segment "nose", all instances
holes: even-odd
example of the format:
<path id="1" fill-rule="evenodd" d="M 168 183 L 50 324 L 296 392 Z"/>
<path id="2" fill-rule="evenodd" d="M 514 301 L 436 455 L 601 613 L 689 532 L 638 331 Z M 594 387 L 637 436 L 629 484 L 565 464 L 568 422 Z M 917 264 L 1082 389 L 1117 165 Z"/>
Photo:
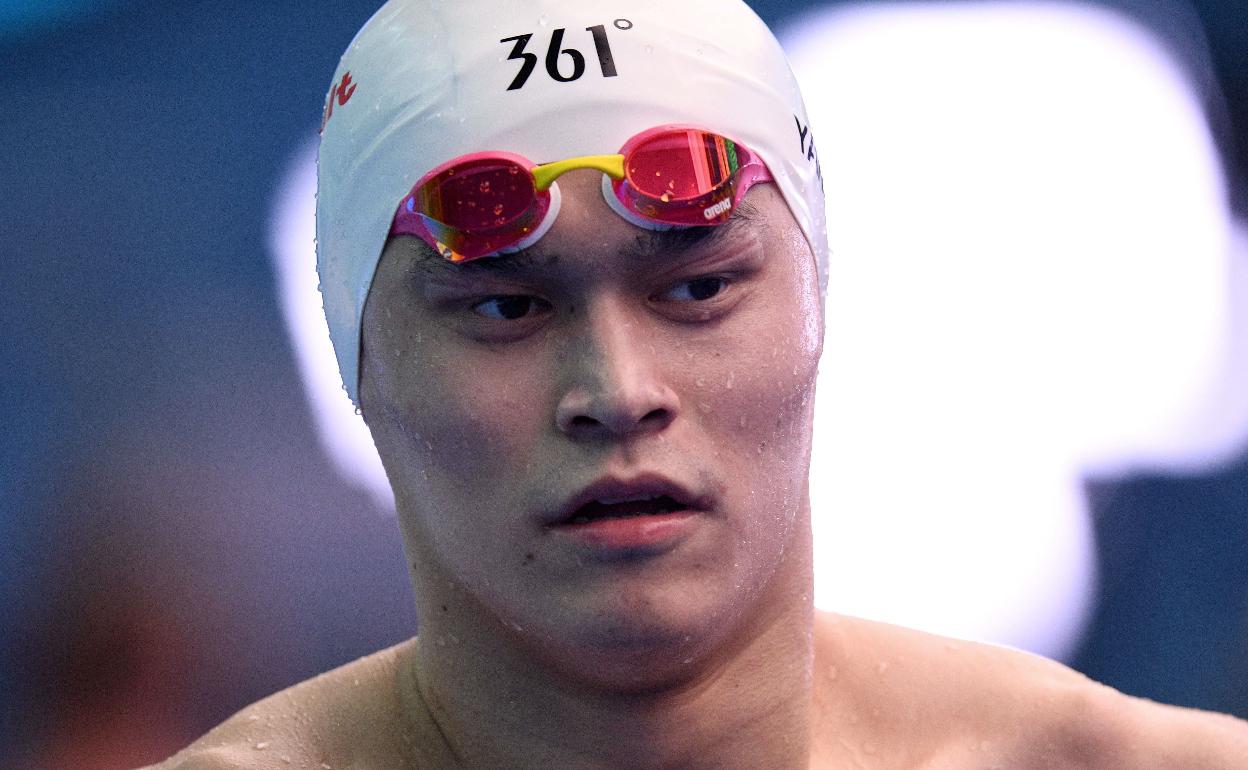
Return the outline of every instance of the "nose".
<path id="1" fill-rule="evenodd" d="M 587 307 L 580 334 L 570 337 L 564 358 L 566 391 L 557 406 L 556 421 L 560 431 L 575 439 L 604 438 L 626 438 L 638 434 L 661 432 L 676 418 L 680 401 L 662 373 L 670 367 L 672 354 L 659 347 L 643 322 L 631 314 L 620 297 L 603 296 L 591 301 Z"/>

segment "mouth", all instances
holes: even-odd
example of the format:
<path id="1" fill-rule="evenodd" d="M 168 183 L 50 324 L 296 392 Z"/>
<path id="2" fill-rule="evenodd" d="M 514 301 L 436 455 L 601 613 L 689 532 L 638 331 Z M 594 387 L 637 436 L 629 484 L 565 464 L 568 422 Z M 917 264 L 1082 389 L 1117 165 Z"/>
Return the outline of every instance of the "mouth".
<path id="1" fill-rule="evenodd" d="M 655 516 L 687 510 L 688 506 L 667 495 L 662 495 L 649 499 L 628 501 L 610 504 L 594 501 L 580 507 L 562 524 L 582 524 L 605 519 L 631 518 L 645 516 Z"/>
<path id="2" fill-rule="evenodd" d="M 603 477 L 571 496 L 564 505 L 547 520 L 547 526 L 582 525 L 604 520 L 649 517 L 660 517 L 681 512 L 708 511 L 713 503 L 708 496 L 700 496 L 684 485 L 657 473 L 647 473 L 628 479 Z"/>

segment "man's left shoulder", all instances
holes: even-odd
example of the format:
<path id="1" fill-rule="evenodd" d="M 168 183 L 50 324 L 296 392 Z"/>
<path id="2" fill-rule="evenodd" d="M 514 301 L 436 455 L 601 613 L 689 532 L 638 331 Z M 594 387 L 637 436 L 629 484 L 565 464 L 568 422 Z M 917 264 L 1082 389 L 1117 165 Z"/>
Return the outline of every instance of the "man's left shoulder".
<path id="1" fill-rule="evenodd" d="M 840 710 L 882 715 L 873 727 L 884 743 L 914 745 L 931 756 L 926 767 L 1074 768 L 1176 770 L 1248 768 L 1248 722 L 1227 715 L 1166 705 L 1128 695 L 1093 680 L 1059 662 L 1011 647 L 953 639 L 890 624 L 821 612 L 816 617 L 817 669 L 831 669 L 823 678 L 826 691 L 867 693 Z"/>
<path id="2" fill-rule="evenodd" d="M 1107 768 L 1154 768 L 1161 770 L 1248 768 L 1248 722 L 1229 715 L 1163 704 L 1126 694 L 1088 679 L 1085 684 L 1069 691 L 1061 704 L 1061 712 L 1052 722 L 1059 740 L 1072 758 L 1091 766 Z"/>

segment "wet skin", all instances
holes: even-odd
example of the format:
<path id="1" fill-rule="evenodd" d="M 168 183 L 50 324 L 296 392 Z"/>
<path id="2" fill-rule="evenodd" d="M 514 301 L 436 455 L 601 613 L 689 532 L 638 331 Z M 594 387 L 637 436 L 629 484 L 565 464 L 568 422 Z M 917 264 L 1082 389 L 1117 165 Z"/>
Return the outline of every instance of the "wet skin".
<path id="1" fill-rule="evenodd" d="M 392 484 L 416 590 L 422 637 L 419 689 L 454 752 L 486 764 L 539 756 L 562 763 L 622 756 L 723 767 L 727 761 L 789 766 L 808 753 L 810 678 L 811 577 L 807 475 L 822 324 L 813 254 L 774 185 L 757 185 L 748 194 L 745 214 L 718 232 L 659 239 L 616 216 L 602 200 L 597 172 L 577 171 L 560 178 L 563 206 L 552 230 L 526 253 L 533 265 L 506 275 L 433 261 L 424 242 L 405 236 L 388 243 L 367 302 L 363 327 L 362 407 Z M 630 477 L 654 470 L 689 485 L 706 502 L 686 536 L 668 550 L 631 559 L 601 559 L 545 526 L 546 518 L 592 480 L 607 474 Z"/>

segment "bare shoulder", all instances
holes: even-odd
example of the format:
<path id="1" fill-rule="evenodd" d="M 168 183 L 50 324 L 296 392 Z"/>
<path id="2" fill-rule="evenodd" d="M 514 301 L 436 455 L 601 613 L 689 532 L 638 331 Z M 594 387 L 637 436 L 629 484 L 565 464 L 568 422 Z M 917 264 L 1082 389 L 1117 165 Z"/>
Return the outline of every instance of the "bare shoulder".
<path id="1" fill-rule="evenodd" d="M 1074 733 L 1103 751 L 1108 767 L 1149 767 L 1161 770 L 1186 770 L 1190 768 L 1248 768 L 1248 722 L 1229 715 L 1158 703 L 1105 688 L 1101 693 L 1089 694 L 1082 706 L 1088 716 L 1087 725 L 1071 727 Z M 1101 735 L 1095 739 L 1089 736 L 1090 728 L 1095 728 Z"/>
<path id="2" fill-rule="evenodd" d="M 1227 768 L 1248 766 L 1248 723 L 1229 716 L 1158 704 L 1123 694 L 1053 660 L 1012 648 L 953 639 L 884 623 L 820 612 L 816 621 L 816 668 L 825 690 L 840 689 L 839 696 L 827 700 L 842 718 L 830 722 L 832 730 L 854 720 L 868 731 L 858 733 L 858 746 L 872 742 L 882 766 L 923 768 L 927 770 L 968 767 Z"/>
<path id="3" fill-rule="evenodd" d="M 163 763 L 154 766 L 149 770 L 237 770 L 256 768 L 339 768 L 347 766 L 391 767 L 391 758 L 401 755 L 404 732 L 401 725 L 396 683 L 400 664 L 414 650 L 414 638 L 299 683 L 248 706 Z"/>

